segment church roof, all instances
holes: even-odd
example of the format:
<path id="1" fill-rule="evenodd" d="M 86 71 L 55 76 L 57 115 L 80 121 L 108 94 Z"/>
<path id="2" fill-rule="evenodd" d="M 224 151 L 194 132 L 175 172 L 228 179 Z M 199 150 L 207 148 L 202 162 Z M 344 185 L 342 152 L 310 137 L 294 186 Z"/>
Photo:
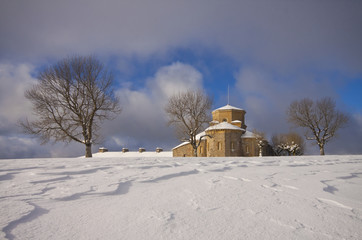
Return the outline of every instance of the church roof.
<path id="1" fill-rule="evenodd" d="M 244 131 L 246 130 L 241 128 L 226 122 L 222 122 L 220 123 L 209 127 L 204 131 L 213 130 L 233 130 Z"/>
<path id="2" fill-rule="evenodd" d="M 199 141 L 202 136 L 206 135 L 205 131 L 202 132 L 196 135 L 196 140 Z M 186 141 L 182 143 L 173 148 L 173 150 L 180 147 L 184 145 L 186 145 L 190 143 L 189 141 Z M 201 140 L 203 141 L 206 139 L 204 138 Z"/>
<path id="3" fill-rule="evenodd" d="M 243 138 L 257 138 L 257 137 L 253 132 L 247 131 L 240 137 Z"/>
<path id="4" fill-rule="evenodd" d="M 245 111 L 245 110 L 232 106 L 228 104 L 224 106 L 214 110 L 214 111 L 221 110 L 238 110 Z"/>

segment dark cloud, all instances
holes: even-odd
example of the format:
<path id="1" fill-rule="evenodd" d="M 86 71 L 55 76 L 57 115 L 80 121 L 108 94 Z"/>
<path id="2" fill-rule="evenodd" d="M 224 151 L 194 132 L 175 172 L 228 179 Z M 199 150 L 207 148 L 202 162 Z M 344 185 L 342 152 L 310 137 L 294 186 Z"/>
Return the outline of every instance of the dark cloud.
<path id="1" fill-rule="evenodd" d="M 101 54 L 110 53 L 138 54 L 142 56 L 163 52 L 176 47 L 186 47 L 192 44 L 220 48 L 240 61 L 250 60 L 283 70 L 287 70 L 296 65 L 319 65 L 324 68 L 337 68 L 360 73 L 360 62 L 362 62 L 362 30 L 360 26 L 362 5 L 361 1 L 266 1 L 133 1 L 38 1 L 2 1 L 0 11 L 0 27 L 2 35 L 0 47 L 1 56 L 20 58 L 48 57 L 52 56 L 57 58 L 65 54 L 96 52 Z"/>
<path id="2" fill-rule="evenodd" d="M 241 93 L 242 98 L 239 100 L 245 105 L 241 107 L 246 108 L 252 126 L 271 134 L 288 130 L 289 126 L 286 120 L 286 111 L 289 105 L 292 101 L 304 98 L 318 99 L 322 97 L 335 97 L 336 95 L 335 91 L 330 83 L 326 81 L 319 81 L 316 79 L 310 79 L 310 76 L 300 76 L 291 80 L 286 75 L 284 80 L 280 75 L 276 75 L 261 68 L 250 67 L 244 66 L 236 76 L 236 80 L 235 93 Z"/>

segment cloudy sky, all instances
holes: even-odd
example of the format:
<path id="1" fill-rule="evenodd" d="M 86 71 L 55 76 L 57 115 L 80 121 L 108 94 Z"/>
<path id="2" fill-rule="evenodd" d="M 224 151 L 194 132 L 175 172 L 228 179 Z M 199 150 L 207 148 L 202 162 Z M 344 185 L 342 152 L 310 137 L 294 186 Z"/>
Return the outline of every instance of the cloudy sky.
<path id="1" fill-rule="evenodd" d="M 292 129 L 286 120 L 286 110 L 291 101 L 306 97 L 317 99 L 325 96 L 335 98 L 338 108 L 351 116 L 350 125 L 338 132 L 338 137 L 327 145 L 326 154 L 362 154 L 362 2 L 358 0 L 308 0 L 304 1 L 262 0 L 206 0 L 180 1 L 158 0 L 128 0 L 81 1 L 75 0 L 50 1 L 42 0 L 20 1 L 0 0 L 0 158 L 79 156 L 84 153 L 84 147 L 78 143 L 40 145 L 38 140 L 22 134 L 17 125 L 19 119 L 32 116 L 32 106 L 24 99 L 24 91 L 36 82 L 37 73 L 44 67 L 70 55 L 95 55 L 115 73 L 116 91 L 124 111 L 113 121 L 105 122 L 101 131 L 104 137 L 103 145 L 114 151 L 126 146 L 133 150 L 143 147 L 150 150 L 160 146 L 168 150 L 179 143 L 173 130 L 169 127 L 163 109 L 168 97 L 177 91 L 189 88 L 201 88 L 214 97 L 214 109 L 227 104 L 227 90 L 230 85 L 230 104 L 245 109 L 248 130 L 257 129 L 265 132 L 269 137 L 276 133 L 285 133 Z M 312 145 L 308 149 L 308 153 L 318 153 L 317 147 Z"/>

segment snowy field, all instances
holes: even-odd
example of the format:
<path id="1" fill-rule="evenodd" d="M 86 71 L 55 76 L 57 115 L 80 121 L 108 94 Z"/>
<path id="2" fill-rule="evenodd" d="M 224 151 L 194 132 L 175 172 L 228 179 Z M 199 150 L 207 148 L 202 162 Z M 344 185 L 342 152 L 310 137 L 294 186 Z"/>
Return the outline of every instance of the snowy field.
<path id="1" fill-rule="evenodd" d="M 196 158 L 136 157 L 130 158 L 108 157 L 96 158 L 0 160 L 0 239 L 158 239 L 291 239 L 362 239 L 362 156 L 324 156 L 245 158 Z"/>

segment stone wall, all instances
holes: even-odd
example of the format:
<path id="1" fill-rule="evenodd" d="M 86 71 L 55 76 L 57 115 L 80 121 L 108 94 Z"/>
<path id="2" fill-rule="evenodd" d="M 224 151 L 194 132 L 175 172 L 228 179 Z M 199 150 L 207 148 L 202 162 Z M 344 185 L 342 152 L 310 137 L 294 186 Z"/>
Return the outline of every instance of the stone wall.
<path id="1" fill-rule="evenodd" d="M 242 138 L 242 156 L 252 157 L 253 156 L 259 156 L 259 148 L 257 142 L 258 141 L 254 138 Z"/>
<path id="2" fill-rule="evenodd" d="M 189 144 L 184 144 L 184 145 L 177 147 L 173 149 L 173 157 L 189 157 L 193 156 L 192 151 L 192 146 Z"/>
<path id="3" fill-rule="evenodd" d="M 203 139 L 199 147 L 198 148 L 198 157 L 205 157 L 207 156 L 206 141 L 207 140 Z"/>
<path id="4" fill-rule="evenodd" d="M 213 120 L 215 120 L 221 122 L 225 121 L 229 123 L 230 123 L 235 120 L 240 120 L 241 122 L 241 127 L 245 129 L 246 129 L 245 120 L 245 111 L 241 110 L 235 110 L 229 109 L 231 110 L 220 110 L 212 112 Z"/>
<path id="5" fill-rule="evenodd" d="M 198 149 L 198 157 L 222 157 L 235 156 L 233 157 L 241 156 L 250 157 L 259 156 L 259 149 L 257 140 L 254 138 L 241 138 L 241 131 L 225 130 L 210 130 L 206 133 L 212 136 L 212 138 L 208 137 L 204 140 L 203 140 Z M 191 144 L 185 144 L 181 146 L 173 149 L 173 157 L 193 157 L 193 149 Z M 269 155 L 265 149 L 262 156 Z"/>
<path id="6" fill-rule="evenodd" d="M 207 152 L 207 156 L 210 157 L 236 156 L 241 156 L 242 153 L 241 148 L 241 131 L 227 130 L 210 130 L 206 133 L 211 136 L 213 138 L 207 137 L 207 147 L 206 145 Z"/>
<path id="7" fill-rule="evenodd" d="M 225 156 L 242 156 L 242 152 L 241 131 L 230 131 L 230 130 L 225 132 Z"/>
<path id="8" fill-rule="evenodd" d="M 189 143 L 173 149 L 173 157 L 193 157 L 194 155 L 192 146 Z M 198 157 L 206 157 L 206 145 L 205 140 L 203 140 L 198 148 Z"/>

